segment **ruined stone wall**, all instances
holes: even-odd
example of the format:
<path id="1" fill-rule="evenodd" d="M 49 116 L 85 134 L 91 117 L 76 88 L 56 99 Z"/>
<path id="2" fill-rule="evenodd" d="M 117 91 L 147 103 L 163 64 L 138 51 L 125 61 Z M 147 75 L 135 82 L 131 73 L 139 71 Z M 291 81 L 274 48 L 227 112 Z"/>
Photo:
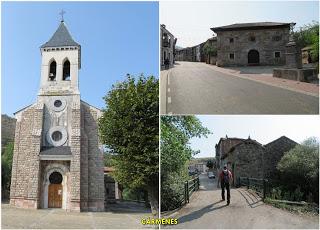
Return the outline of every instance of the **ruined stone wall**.
<path id="1" fill-rule="evenodd" d="M 15 135 L 14 156 L 13 154 L 12 174 L 10 196 L 10 204 L 18 207 L 31 208 L 38 208 L 39 204 L 39 184 L 40 164 L 39 155 L 41 144 L 41 139 L 43 119 L 43 104 L 39 103 L 40 104 L 35 104 L 21 112 L 17 121 Z"/>
<path id="2" fill-rule="evenodd" d="M 265 177 L 268 178 L 272 177 L 277 170 L 276 167 L 279 162 L 285 153 L 292 149 L 293 148 L 297 145 L 297 143 L 288 138 L 284 137 L 282 137 L 266 145 L 265 146 L 266 152 L 265 150 L 264 159 L 264 167 Z"/>
<path id="3" fill-rule="evenodd" d="M 248 65 L 248 52 L 251 50 L 257 50 L 259 53 L 260 61 L 260 65 L 285 65 L 285 46 L 289 40 L 289 28 L 277 28 L 273 29 L 249 30 L 229 31 L 225 31 L 217 32 L 217 66 L 244 66 Z M 275 58 L 275 51 L 280 51 L 280 58 Z M 229 54 L 234 52 L 234 60 L 230 59 Z M 251 39 L 253 36 L 255 39 L 253 42 Z M 230 38 L 233 38 L 233 42 L 230 42 Z"/>

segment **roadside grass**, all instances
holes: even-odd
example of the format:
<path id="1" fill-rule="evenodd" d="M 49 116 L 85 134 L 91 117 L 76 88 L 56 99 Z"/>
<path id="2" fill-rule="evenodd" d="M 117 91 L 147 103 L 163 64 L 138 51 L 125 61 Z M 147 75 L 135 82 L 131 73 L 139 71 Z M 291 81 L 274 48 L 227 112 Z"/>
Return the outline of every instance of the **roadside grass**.
<path id="1" fill-rule="evenodd" d="M 316 205 L 311 204 L 299 205 L 282 203 L 275 201 L 269 198 L 265 198 L 264 202 L 273 206 L 277 208 L 283 209 L 298 214 L 302 214 L 315 215 L 313 216 L 319 215 L 319 207 Z"/>

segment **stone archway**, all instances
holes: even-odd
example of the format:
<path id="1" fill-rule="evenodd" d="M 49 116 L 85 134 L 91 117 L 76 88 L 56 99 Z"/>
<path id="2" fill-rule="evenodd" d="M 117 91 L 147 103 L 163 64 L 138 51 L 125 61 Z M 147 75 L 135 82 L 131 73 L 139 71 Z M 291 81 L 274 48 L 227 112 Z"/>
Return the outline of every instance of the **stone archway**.
<path id="1" fill-rule="evenodd" d="M 53 179 L 49 177 L 54 173 L 59 173 L 62 177 L 61 185 L 61 187 L 58 186 L 56 189 L 61 190 L 62 195 L 61 200 L 61 208 L 63 209 L 67 209 L 68 197 L 68 187 L 69 175 L 68 171 L 69 172 L 68 168 L 64 165 L 62 164 L 54 163 L 47 166 L 44 171 L 44 175 L 42 187 L 43 195 L 43 203 L 42 208 L 48 208 L 49 203 L 49 187 L 52 183 L 49 181 Z M 50 188 L 50 189 L 54 189 L 55 188 Z"/>
<path id="2" fill-rule="evenodd" d="M 259 52 L 256 50 L 253 49 L 249 51 L 248 54 L 248 65 L 258 65 L 260 62 Z"/>

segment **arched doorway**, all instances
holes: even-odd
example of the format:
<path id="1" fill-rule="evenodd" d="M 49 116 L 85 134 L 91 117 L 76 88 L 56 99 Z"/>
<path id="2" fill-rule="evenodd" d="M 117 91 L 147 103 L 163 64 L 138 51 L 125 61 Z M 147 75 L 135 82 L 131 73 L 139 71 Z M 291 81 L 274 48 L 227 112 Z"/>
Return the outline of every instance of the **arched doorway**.
<path id="1" fill-rule="evenodd" d="M 62 182 L 63 178 L 60 172 L 55 171 L 51 173 L 49 177 L 49 181 L 50 183 L 48 189 L 48 208 L 62 208 L 62 203 L 63 191 Z"/>
<path id="2" fill-rule="evenodd" d="M 260 61 L 259 58 L 259 52 L 256 50 L 250 50 L 248 53 L 248 65 L 258 65 Z"/>
<path id="3" fill-rule="evenodd" d="M 68 209 L 69 205 L 70 199 L 68 195 L 69 187 L 69 181 L 70 183 L 69 176 L 70 171 L 68 165 L 57 163 L 51 163 L 45 167 L 45 170 L 43 171 L 42 194 L 42 203 L 41 208 L 50 208 L 55 207 L 64 209 Z"/>

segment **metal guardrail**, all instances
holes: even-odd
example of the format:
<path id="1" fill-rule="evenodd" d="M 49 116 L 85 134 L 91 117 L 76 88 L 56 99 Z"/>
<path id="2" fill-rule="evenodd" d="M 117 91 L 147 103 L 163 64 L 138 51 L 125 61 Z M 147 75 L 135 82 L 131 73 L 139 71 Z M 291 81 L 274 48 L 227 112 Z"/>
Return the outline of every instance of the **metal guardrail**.
<path id="1" fill-rule="evenodd" d="M 245 186 L 249 189 L 253 189 L 254 190 L 264 199 L 266 198 L 267 189 L 268 181 L 267 179 L 263 179 L 244 177 L 240 177 L 238 183 L 241 186 Z"/>

